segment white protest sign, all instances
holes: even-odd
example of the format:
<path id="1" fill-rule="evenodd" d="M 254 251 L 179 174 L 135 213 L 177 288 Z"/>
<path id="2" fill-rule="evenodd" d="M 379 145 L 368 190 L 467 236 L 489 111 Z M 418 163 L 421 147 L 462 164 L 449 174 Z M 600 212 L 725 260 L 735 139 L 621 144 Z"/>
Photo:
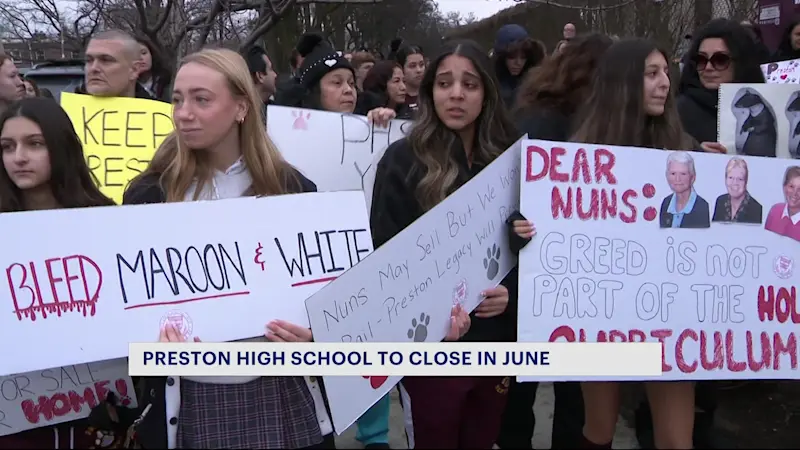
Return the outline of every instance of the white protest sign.
<path id="1" fill-rule="evenodd" d="M 598 341 L 625 342 L 661 342 L 664 347 L 662 380 L 799 379 L 797 334 L 800 317 L 796 296 L 797 265 L 800 259 L 800 167 L 795 161 L 770 158 L 758 158 L 542 141 L 524 141 L 522 154 L 521 213 L 536 224 L 538 235 L 520 254 L 520 286 L 518 332 L 520 342 Z M 787 204 L 793 219 L 782 217 Z M 788 187 L 783 186 L 785 173 L 790 174 Z"/>
<path id="2" fill-rule="evenodd" d="M 788 84 L 723 84 L 719 90 L 718 123 L 718 141 L 727 148 L 729 154 L 767 155 L 772 153 L 779 158 L 800 158 L 800 97 L 800 85 Z"/>
<path id="3" fill-rule="evenodd" d="M 8 435 L 35 428 L 71 421 L 88 417 L 91 410 L 105 399 L 109 391 L 114 392 L 122 406 L 133 408 L 137 406 L 135 389 L 128 374 L 127 358 L 113 360 L 82 364 L 0 377 L 0 436 Z"/>
<path id="4" fill-rule="evenodd" d="M 187 336 L 197 336 L 208 342 L 230 341 L 263 335 L 266 322 L 279 318 L 308 326 L 303 300 L 363 258 L 373 248 L 362 192 L 305 193 L 301 194 L 225 200 L 27 212 L 0 215 L 0 265 L 6 276 L 0 296 L 10 313 L 0 317 L 2 333 L 25 345 L 7 346 L 0 361 L 0 375 L 126 357 L 129 343 L 156 341 L 160 326 L 168 320 L 176 324 Z"/>
<path id="5" fill-rule="evenodd" d="M 362 178 L 369 168 L 375 154 L 383 152 L 389 144 L 405 136 L 410 129 L 412 121 L 398 120 L 391 121 L 389 127 L 376 127 L 369 123 L 366 116 L 276 106 L 270 105 L 268 109 L 268 133 L 286 160 L 297 168 L 307 177 L 315 183 L 320 191 L 363 190 Z"/>
<path id="6" fill-rule="evenodd" d="M 316 342 L 437 342 L 443 340 L 449 328 L 451 309 L 456 302 L 470 312 L 481 302 L 480 292 L 498 285 L 517 262 L 508 249 L 506 219 L 517 208 L 519 200 L 519 141 L 470 181 L 339 278 L 308 299 L 306 305 Z M 340 433 L 344 431 L 399 381 L 401 377 L 372 376 L 368 377 L 323 377 L 336 431 Z"/>
<path id="7" fill-rule="evenodd" d="M 796 84 L 800 83 L 800 58 L 791 60 L 762 64 L 761 67 L 762 72 L 767 83 L 786 84 Z"/>

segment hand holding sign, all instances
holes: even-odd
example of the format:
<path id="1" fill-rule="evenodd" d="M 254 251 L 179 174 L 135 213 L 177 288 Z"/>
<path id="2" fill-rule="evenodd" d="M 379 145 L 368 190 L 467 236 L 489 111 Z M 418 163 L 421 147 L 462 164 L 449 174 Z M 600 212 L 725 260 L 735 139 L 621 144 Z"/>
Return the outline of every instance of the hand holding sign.
<path id="1" fill-rule="evenodd" d="M 159 338 L 159 342 L 168 342 L 179 343 L 186 342 L 186 339 L 176 327 L 172 323 L 168 321 L 162 328 L 160 332 Z M 194 342 L 200 342 L 200 337 L 193 337 Z"/>
<path id="2" fill-rule="evenodd" d="M 475 310 L 477 318 L 489 318 L 497 316 L 503 313 L 507 309 L 509 298 L 509 294 L 507 288 L 502 285 L 498 285 L 497 287 L 485 290 L 482 294 L 484 299 Z"/>
<path id="3" fill-rule="evenodd" d="M 312 333 L 310 329 L 303 327 L 281 320 L 275 320 L 267 324 L 266 338 L 272 342 L 312 342 Z"/>
<path id="4" fill-rule="evenodd" d="M 460 304 L 452 307 L 450 328 L 444 340 L 447 341 L 457 341 L 465 335 L 471 326 L 471 320 L 468 313 L 464 310 Z"/>
<path id="5" fill-rule="evenodd" d="M 389 108 L 376 108 L 368 112 L 367 117 L 368 121 L 372 123 L 376 126 L 385 128 L 389 126 L 391 120 L 393 120 L 396 116 L 396 112 Z"/>

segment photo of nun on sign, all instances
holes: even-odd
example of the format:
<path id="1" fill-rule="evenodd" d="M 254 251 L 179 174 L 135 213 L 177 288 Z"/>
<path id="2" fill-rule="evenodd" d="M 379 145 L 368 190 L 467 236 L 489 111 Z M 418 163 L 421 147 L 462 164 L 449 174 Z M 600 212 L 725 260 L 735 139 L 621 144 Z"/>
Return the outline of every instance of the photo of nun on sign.
<path id="1" fill-rule="evenodd" d="M 744 154 L 754 156 L 775 156 L 775 151 L 777 140 L 777 127 L 775 115 L 770 104 L 755 90 L 748 88 L 742 88 L 733 105 L 733 112 L 737 119 L 737 129 L 736 150 L 738 154 Z"/>

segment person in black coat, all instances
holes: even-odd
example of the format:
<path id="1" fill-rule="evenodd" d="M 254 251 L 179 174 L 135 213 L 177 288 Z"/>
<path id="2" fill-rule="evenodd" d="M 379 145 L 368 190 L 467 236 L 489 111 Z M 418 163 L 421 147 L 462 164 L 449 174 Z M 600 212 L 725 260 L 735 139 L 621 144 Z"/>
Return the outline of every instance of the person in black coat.
<path id="1" fill-rule="evenodd" d="M 519 86 L 529 70 L 542 62 L 546 56 L 541 47 L 533 40 L 529 36 L 527 32 L 522 26 L 515 24 L 510 24 L 502 27 L 497 32 L 492 59 L 494 63 L 496 75 L 500 83 L 501 97 L 506 107 L 511 109 Z"/>
<path id="2" fill-rule="evenodd" d="M 753 90 L 747 89 L 745 93 L 734 103 L 733 108 L 741 108 L 750 110 L 748 116 L 742 123 L 739 133 L 749 133 L 742 147 L 736 149 L 739 154 L 758 156 L 775 156 L 777 141 L 777 125 L 775 116 L 766 100 Z"/>
<path id="3" fill-rule="evenodd" d="M 590 34 L 573 39 L 563 51 L 546 60 L 536 71 L 525 79 L 519 89 L 514 111 L 518 129 L 530 138 L 557 141 L 567 141 L 571 133 L 573 118 L 578 107 L 588 95 L 597 64 L 614 41 L 602 34 Z M 519 383 L 512 379 L 500 432 L 496 442 L 500 448 L 531 448 L 535 422 L 533 408 L 539 384 L 535 382 Z M 551 448 L 556 449 L 576 448 L 584 422 L 582 393 L 579 382 L 560 382 L 553 384 L 555 399 L 553 419 Z M 521 213 L 515 212 L 508 219 L 511 252 L 518 253 L 530 240 L 530 235 L 519 235 L 519 230 L 525 230 L 527 220 Z"/>
<path id="4" fill-rule="evenodd" d="M 714 19 L 695 33 L 690 49 L 685 56 L 678 89 L 677 107 L 685 131 L 700 143 L 711 143 L 717 141 L 717 113 L 719 96 L 718 90 L 721 83 L 764 83 L 764 78 L 753 40 L 741 24 L 725 19 Z"/>
<path id="5" fill-rule="evenodd" d="M 725 183 L 728 192 L 717 197 L 712 222 L 731 222 L 740 223 L 761 224 L 763 216 L 762 205 L 751 196 L 747 189 L 747 185 L 749 174 L 748 166 L 745 160 L 739 157 L 735 157 L 730 159 L 726 166 L 725 173 Z"/>

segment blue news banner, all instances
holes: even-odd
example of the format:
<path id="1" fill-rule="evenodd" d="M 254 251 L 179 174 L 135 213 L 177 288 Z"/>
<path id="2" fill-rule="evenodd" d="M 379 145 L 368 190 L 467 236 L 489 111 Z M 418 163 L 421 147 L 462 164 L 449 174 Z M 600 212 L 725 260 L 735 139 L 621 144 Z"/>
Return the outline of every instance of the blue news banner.
<path id="1" fill-rule="evenodd" d="M 661 349 L 658 343 L 628 343 L 621 345 L 610 343 L 541 343 L 475 343 L 447 342 L 443 343 L 279 343 L 182 343 L 130 344 L 130 376 L 337 376 L 374 375 L 397 376 L 452 376 L 456 368 L 459 375 L 476 376 L 543 376 L 598 377 L 631 376 L 652 377 L 661 375 Z"/>

